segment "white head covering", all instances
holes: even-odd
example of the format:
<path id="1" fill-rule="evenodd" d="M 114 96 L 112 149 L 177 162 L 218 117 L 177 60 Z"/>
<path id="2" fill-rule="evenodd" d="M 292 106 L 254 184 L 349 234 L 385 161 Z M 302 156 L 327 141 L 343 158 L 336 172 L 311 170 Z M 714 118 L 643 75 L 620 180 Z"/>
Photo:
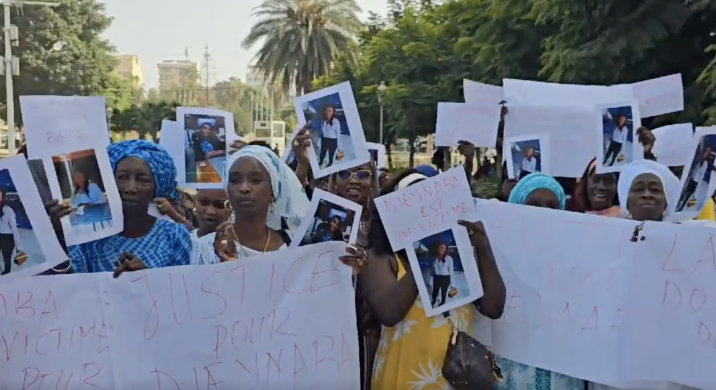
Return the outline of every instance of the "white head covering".
<path id="1" fill-rule="evenodd" d="M 290 230 L 300 225 L 300 218 L 305 216 L 309 212 L 310 203 L 302 185 L 292 170 L 271 150 L 263 146 L 249 145 L 243 147 L 227 158 L 226 170 L 224 178 L 224 188 L 228 188 L 228 181 L 230 169 L 239 158 L 248 157 L 258 160 L 269 174 L 275 203 L 274 209 L 269 211 L 267 218 L 267 226 L 275 230 L 281 230 L 281 217 L 285 218 Z"/>
<path id="2" fill-rule="evenodd" d="M 680 193 L 680 180 L 670 171 L 668 167 L 651 160 L 642 159 L 634 161 L 623 168 L 622 169 L 619 178 L 617 188 L 619 203 L 623 214 L 628 215 L 627 204 L 629 193 L 632 183 L 637 176 L 644 173 L 651 173 L 659 177 L 663 185 L 666 197 L 666 207 L 664 220 L 668 220 L 673 216 Z"/>

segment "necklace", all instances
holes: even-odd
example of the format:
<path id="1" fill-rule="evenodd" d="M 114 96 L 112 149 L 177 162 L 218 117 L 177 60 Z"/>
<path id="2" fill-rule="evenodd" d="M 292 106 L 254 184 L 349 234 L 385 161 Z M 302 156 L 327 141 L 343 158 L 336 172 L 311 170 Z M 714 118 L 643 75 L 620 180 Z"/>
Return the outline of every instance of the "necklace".
<path id="1" fill-rule="evenodd" d="M 243 255 L 239 257 L 247 257 L 249 256 L 247 252 L 245 251 L 244 247 L 239 240 L 234 228 L 233 223 L 231 226 L 232 233 L 234 237 L 234 240 L 238 243 L 240 248 L 239 252 Z M 267 239 L 263 249 L 261 253 L 266 253 L 267 250 L 269 245 L 272 233 L 271 229 L 270 229 L 266 226 L 267 232 Z"/>

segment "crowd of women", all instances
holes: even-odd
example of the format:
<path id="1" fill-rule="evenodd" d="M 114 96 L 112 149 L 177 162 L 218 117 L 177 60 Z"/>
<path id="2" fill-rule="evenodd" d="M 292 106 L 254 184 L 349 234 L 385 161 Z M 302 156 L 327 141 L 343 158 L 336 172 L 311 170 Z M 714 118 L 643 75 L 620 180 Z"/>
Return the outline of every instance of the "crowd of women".
<path id="1" fill-rule="evenodd" d="M 298 132 L 292 147 L 296 160 L 288 165 L 266 144 L 236 144 L 228 158 L 224 190 L 204 189 L 192 193 L 177 191 L 176 170 L 173 160 L 160 146 L 145 140 L 133 140 L 110 144 L 108 152 L 122 203 L 125 225 L 122 233 L 99 240 L 66 248 L 70 261 L 42 274 L 113 272 L 116 278 L 127 272 L 149 268 L 219 263 L 287 249 L 293 238 L 290 227 L 309 214 L 309 201 L 314 189 L 319 187 L 365 207 L 356 244 L 348 247 L 341 261 L 354 269 L 356 292 L 357 328 L 360 336 L 362 388 L 375 390 L 436 389 L 452 388 L 440 374 L 453 324 L 447 316 L 426 317 L 405 251 L 393 252 L 381 220 L 372 203 L 374 197 L 403 189 L 437 174 L 445 167 L 443 150 L 436 154 L 438 166 L 422 166 L 396 173 L 377 168 L 374 161 L 332 174 L 326 182 L 312 180 L 306 149 L 312 141 L 306 127 Z M 646 221 L 665 221 L 674 211 L 679 194 L 679 179 L 649 151 L 655 140 L 647 130 L 641 138 L 648 158 L 631 163 L 619 173 L 596 174 L 594 160 L 587 166 L 581 179 L 571 182 L 536 173 L 504 182 L 499 200 L 522 205 Z M 506 289 L 496 263 L 487 233 L 480 222 L 460 221 L 468 230 L 476 254 L 484 296 L 473 303 L 452 310 L 450 316 L 458 316 L 461 330 L 467 332 L 470 319 L 478 313 L 493 319 L 501 317 L 505 304 Z M 602 390 L 606 387 L 504 359 L 498 356 L 495 360 L 503 378 L 493 384 L 497 390 Z M 64 244 L 60 218 L 70 211 L 57 200 L 45 205 L 60 240 Z M 472 180 L 475 147 L 462 141 L 457 150 L 465 157 L 465 169 Z M 153 203 L 171 220 L 158 219 L 148 214 L 148 206 Z M 698 219 L 714 220 L 714 208 L 711 199 Z"/>

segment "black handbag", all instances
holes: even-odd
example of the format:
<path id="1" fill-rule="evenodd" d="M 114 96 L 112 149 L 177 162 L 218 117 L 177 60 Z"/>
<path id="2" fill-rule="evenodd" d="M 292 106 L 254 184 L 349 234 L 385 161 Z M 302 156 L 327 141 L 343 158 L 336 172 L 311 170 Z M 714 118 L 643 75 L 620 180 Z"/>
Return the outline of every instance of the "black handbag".
<path id="1" fill-rule="evenodd" d="M 501 371 L 497 365 L 493 355 L 488 348 L 464 332 L 459 331 L 449 318 L 453 331 L 448 343 L 447 350 L 442 368 L 442 375 L 455 390 L 492 390 L 495 383 L 502 379 Z"/>

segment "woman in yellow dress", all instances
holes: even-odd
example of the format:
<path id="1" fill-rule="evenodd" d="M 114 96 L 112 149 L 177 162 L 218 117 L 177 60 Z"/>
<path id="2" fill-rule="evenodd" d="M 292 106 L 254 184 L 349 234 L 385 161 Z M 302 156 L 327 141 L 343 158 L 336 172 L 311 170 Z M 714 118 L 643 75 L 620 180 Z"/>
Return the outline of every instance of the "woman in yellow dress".
<path id="1" fill-rule="evenodd" d="M 373 367 L 372 390 L 441 390 L 450 388 L 441 371 L 452 329 L 447 317 L 442 314 L 427 318 L 418 292 L 414 276 L 410 269 L 405 250 L 393 253 L 378 214 L 373 207 L 373 215 L 371 219 L 370 240 L 372 248 L 367 257 L 367 263 L 360 276 L 362 292 L 370 308 L 383 327 L 380 342 Z M 499 272 L 482 222 L 461 222 L 468 229 L 475 253 L 485 295 L 476 301 L 449 311 L 449 317 L 460 330 L 468 333 L 475 310 L 492 319 L 499 318 L 502 314 L 505 302 L 505 286 Z M 427 178 L 413 170 L 409 170 L 394 179 L 387 187 L 397 191 Z"/>

